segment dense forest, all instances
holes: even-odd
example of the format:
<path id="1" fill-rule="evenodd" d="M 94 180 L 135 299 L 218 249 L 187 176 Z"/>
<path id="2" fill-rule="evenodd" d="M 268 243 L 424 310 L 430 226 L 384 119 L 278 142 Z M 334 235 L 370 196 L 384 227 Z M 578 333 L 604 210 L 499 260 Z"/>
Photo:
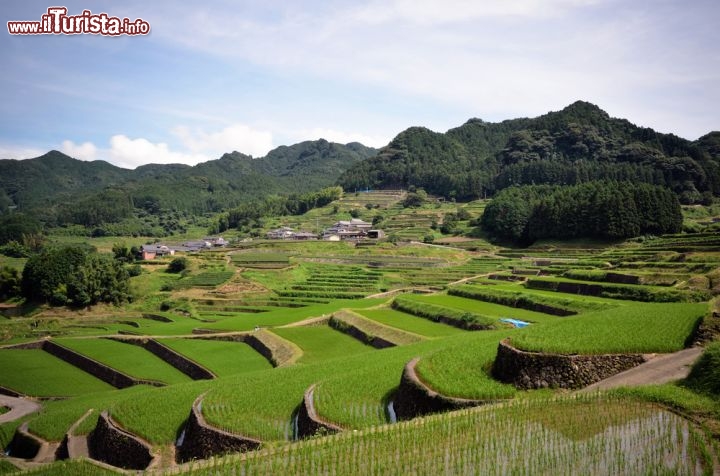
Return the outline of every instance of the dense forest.
<path id="1" fill-rule="evenodd" d="M 667 187 L 677 194 L 682 203 L 700 203 L 720 194 L 720 132 L 713 132 L 693 142 L 675 136 L 636 126 L 626 120 L 612 118 L 598 107 L 586 102 L 577 102 L 558 112 L 552 112 L 534 119 L 516 119 L 493 124 L 475 118 L 444 134 L 416 127 L 403 131 L 374 157 L 356 164 L 340 176 L 339 183 L 345 190 L 413 186 L 422 187 L 430 193 L 450 198 L 471 199 L 488 196 L 510 186 L 539 184 L 572 185 L 598 180 L 639 182 Z"/>
<path id="2" fill-rule="evenodd" d="M 66 246 L 62 247 L 49 247 L 30 256 L 23 270 L 20 285 L 20 291 L 24 297 L 31 301 L 46 302 L 57 305 L 85 306 L 103 302 L 120 304 L 130 299 L 129 274 L 122 262 L 106 256 L 102 256 L 89 249 L 79 246 Z"/>
<path id="3" fill-rule="evenodd" d="M 599 182 L 593 181 L 577 185 L 564 186 L 539 185 L 510 187 L 499 193 L 487 206 L 481 220 L 482 227 L 496 238 L 524 245 L 530 244 L 536 240 L 548 238 L 567 239 L 587 237 L 611 239 L 621 239 L 648 234 L 678 233 L 682 226 L 682 214 L 677 196 L 667 189 L 659 186 L 626 182 Z"/>

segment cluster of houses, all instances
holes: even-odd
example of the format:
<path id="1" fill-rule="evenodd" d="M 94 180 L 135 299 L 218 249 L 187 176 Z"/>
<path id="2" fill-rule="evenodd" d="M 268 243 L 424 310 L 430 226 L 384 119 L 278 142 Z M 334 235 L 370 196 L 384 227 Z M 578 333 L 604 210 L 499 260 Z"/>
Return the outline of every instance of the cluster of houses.
<path id="1" fill-rule="evenodd" d="M 152 260 L 157 257 L 172 256 L 178 251 L 185 252 L 191 252 L 204 250 L 216 247 L 224 247 L 228 243 L 221 237 L 207 237 L 201 240 L 184 242 L 180 245 L 150 244 L 142 245 L 139 252 L 141 260 Z"/>
<path id="2" fill-rule="evenodd" d="M 382 230 L 372 229 L 372 224 L 356 218 L 346 221 L 339 221 L 319 234 L 316 234 L 305 231 L 296 231 L 289 227 L 283 227 L 270 231 L 265 235 L 269 239 L 277 239 L 300 240 L 322 239 L 330 241 L 352 240 L 356 241 L 368 238 L 373 239 L 383 238 L 384 234 Z"/>
<path id="3" fill-rule="evenodd" d="M 339 221 L 319 234 L 303 231 L 296 231 L 289 227 L 283 227 L 269 231 L 266 235 L 267 239 L 290 240 L 314 240 L 321 239 L 329 241 L 358 241 L 366 239 L 379 239 L 384 237 L 383 230 L 372 229 L 372 224 L 359 219 L 354 218 L 347 221 Z M 142 245 L 138 257 L 143 260 L 152 260 L 158 257 L 171 256 L 178 252 L 193 252 L 226 246 L 227 242 L 221 237 L 207 237 L 202 240 L 190 241 L 177 245 L 168 245 L 159 243 Z"/>

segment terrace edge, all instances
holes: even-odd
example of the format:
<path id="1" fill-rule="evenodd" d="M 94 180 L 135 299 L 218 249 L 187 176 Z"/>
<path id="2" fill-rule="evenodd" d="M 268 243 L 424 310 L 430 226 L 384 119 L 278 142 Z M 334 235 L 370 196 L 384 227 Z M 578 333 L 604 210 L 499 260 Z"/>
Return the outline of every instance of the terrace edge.
<path id="1" fill-rule="evenodd" d="M 569 389 L 579 389 L 646 362 L 647 358 L 642 354 L 633 353 L 621 354 L 582 355 L 574 354 L 552 354 L 523 351 L 512 346 L 508 337 L 498 344 L 497 354 L 492 369 L 492 375 L 500 381 L 511 384 L 520 389 L 560 388 Z"/>

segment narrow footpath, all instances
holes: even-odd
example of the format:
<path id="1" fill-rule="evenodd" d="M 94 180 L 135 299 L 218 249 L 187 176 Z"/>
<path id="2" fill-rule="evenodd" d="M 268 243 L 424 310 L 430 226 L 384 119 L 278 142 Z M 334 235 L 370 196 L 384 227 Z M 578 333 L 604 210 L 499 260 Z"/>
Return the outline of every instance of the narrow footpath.
<path id="1" fill-rule="evenodd" d="M 687 376 L 692 365 L 703 352 L 703 347 L 692 347 L 670 354 L 665 354 L 654 357 L 647 362 L 584 388 L 579 392 L 587 392 L 610 389 L 620 387 L 662 384 L 681 379 Z"/>
<path id="2" fill-rule="evenodd" d="M 24 416 L 37 411 L 41 409 L 41 405 L 33 401 L 22 398 L 11 397 L 4 395 L 0 395 L 0 406 L 4 406 L 10 408 L 9 412 L 0 415 L 0 424 L 16 420 Z"/>

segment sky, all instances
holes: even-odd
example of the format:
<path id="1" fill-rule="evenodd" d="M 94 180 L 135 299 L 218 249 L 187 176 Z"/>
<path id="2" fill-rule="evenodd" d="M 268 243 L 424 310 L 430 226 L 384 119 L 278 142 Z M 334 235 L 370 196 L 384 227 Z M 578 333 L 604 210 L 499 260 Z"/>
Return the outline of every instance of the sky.
<path id="1" fill-rule="evenodd" d="M 104 160 L 126 169 L 149 163 L 197 163 L 219 158 L 225 152 L 239 151 L 259 158 L 275 147 L 321 138 L 338 143 L 357 141 L 380 148 L 408 126 L 423 126 L 441 133 L 475 117 L 492 122 L 519 117 L 535 117 L 584 99 L 597 105 L 614 117 L 693 140 L 720 127 L 720 3 L 715 0 L 312 0 L 67 1 L 3 0 L 0 4 L 0 158 L 25 159 L 56 149 L 80 160 Z M 50 6 L 67 6 L 69 16 L 86 10 L 132 20 L 140 18 L 150 24 L 149 35 L 10 35 L 7 21 L 40 20 Z"/>

